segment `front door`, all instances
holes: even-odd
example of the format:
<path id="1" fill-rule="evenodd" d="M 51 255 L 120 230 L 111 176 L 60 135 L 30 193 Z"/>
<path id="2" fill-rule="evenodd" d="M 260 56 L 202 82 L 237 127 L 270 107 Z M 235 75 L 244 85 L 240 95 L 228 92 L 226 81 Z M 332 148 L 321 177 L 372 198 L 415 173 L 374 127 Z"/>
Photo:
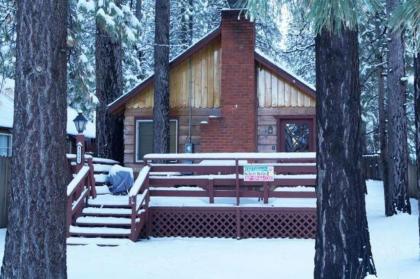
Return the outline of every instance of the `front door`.
<path id="1" fill-rule="evenodd" d="M 286 117 L 284 118 L 279 118 L 278 127 L 279 135 L 278 133 L 279 142 L 279 146 L 278 151 L 283 152 L 311 152 L 315 151 L 314 121 L 313 117 L 304 118 L 298 117 Z"/>

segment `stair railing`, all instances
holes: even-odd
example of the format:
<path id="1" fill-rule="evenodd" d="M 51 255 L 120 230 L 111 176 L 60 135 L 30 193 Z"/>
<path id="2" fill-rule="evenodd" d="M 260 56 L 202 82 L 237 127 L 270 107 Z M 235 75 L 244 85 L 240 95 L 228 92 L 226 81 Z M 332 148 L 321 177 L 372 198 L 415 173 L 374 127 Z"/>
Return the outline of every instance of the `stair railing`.
<path id="1" fill-rule="evenodd" d="M 143 167 L 138 176 L 133 186 L 130 190 L 129 195 L 129 204 L 131 208 L 131 231 L 130 238 L 133 242 L 137 240 L 144 225 L 145 225 L 148 218 L 148 209 L 150 200 L 149 187 L 149 178 L 150 166 L 146 165 L 148 166 Z"/>
<path id="2" fill-rule="evenodd" d="M 88 164 L 83 166 L 82 167 L 67 186 L 67 237 L 71 236 L 70 235 L 70 227 L 73 222 L 81 213 L 83 209 L 86 205 L 88 201 L 89 196 L 96 197 L 95 181 L 94 176 L 93 168 L 92 159 L 88 159 Z"/>

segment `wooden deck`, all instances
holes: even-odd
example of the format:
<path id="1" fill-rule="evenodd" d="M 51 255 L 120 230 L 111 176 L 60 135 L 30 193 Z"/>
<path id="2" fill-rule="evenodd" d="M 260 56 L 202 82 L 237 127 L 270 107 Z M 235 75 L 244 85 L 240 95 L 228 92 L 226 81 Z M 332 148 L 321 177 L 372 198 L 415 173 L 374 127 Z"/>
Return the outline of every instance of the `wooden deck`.
<path id="1" fill-rule="evenodd" d="M 125 238 L 135 241 L 141 236 L 163 237 L 170 236 L 201 237 L 226 237 L 241 238 L 260 237 L 271 238 L 276 237 L 313 238 L 315 234 L 315 215 L 316 203 L 314 187 L 316 183 L 315 153 L 256 153 L 220 154 L 210 154 L 151 154 L 144 156 L 147 164 L 138 175 L 128 196 L 112 196 L 105 186 L 95 186 L 97 197 L 83 196 L 78 209 L 69 214 L 69 235 L 75 243 L 75 237 Z M 249 164 L 273 166 L 275 173 L 273 181 L 261 182 L 252 182 L 244 180 L 244 166 Z M 74 207 L 80 196 L 74 195 L 68 201 Z M 110 170 L 101 163 L 99 169 Z M 87 193 L 81 187 L 77 193 Z"/>

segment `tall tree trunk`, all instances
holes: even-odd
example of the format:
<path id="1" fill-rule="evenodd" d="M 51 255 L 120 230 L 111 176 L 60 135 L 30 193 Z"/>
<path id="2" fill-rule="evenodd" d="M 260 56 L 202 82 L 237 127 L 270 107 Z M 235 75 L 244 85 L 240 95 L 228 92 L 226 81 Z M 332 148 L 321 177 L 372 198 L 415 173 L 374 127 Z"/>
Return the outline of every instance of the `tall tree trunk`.
<path id="1" fill-rule="evenodd" d="M 362 140 L 361 129 L 361 118 L 357 31 L 351 31 L 342 26 L 338 33 L 332 33 L 324 29 L 316 38 L 316 74 L 317 98 L 316 102 L 317 138 L 317 227 L 315 265 L 314 278 L 363 278 L 367 273 L 375 274 L 375 270 L 371 250 L 365 204 L 365 197 L 366 187 L 361 170 L 362 156 L 361 144 Z"/>
<path id="2" fill-rule="evenodd" d="M 385 92 L 384 67 L 379 65 L 377 74 L 378 84 L 378 91 L 379 123 L 380 145 L 380 156 L 384 193 L 385 216 L 392 216 L 394 211 L 393 206 L 393 194 L 391 190 L 390 185 L 388 181 L 388 169 L 389 169 L 387 157 L 388 152 L 387 149 L 387 142 L 386 121 L 387 117 L 386 113 Z M 382 54 L 378 62 L 383 63 Z"/>
<path id="3" fill-rule="evenodd" d="M 155 63 L 154 68 L 155 73 L 154 84 L 154 107 L 153 111 L 154 129 L 154 142 L 153 149 L 155 153 L 169 153 L 169 142 L 170 138 L 169 131 L 169 31 L 170 9 L 170 1 L 164 0 L 156 0 L 155 19 L 155 36 L 154 59 Z"/>
<path id="4" fill-rule="evenodd" d="M 414 59 L 414 75 L 415 79 L 414 84 L 415 111 L 416 138 L 416 156 L 417 160 L 416 164 L 417 168 L 417 190 L 419 194 L 417 198 L 418 198 L 418 208 L 420 212 L 420 52 L 416 52 L 418 53 Z M 419 237 L 420 235 L 420 214 L 419 215 Z"/>
<path id="5" fill-rule="evenodd" d="M 407 134 L 407 120 L 405 108 L 406 98 L 406 82 L 401 79 L 405 76 L 404 63 L 404 51 L 403 32 L 399 30 L 389 32 L 388 47 L 388 72 L 387 76 L 388 104 L 388 124 L 387 128 L 388 134 L 388 147 L 389 183 L 392 190 L 393 202 L 393 211 L 394 215 L 398 211 L 411 213 L 411 209 L 408 194 L 408 157 Z M 387 0 L 387 13 L 389 17 L 401 1 L 399 0 Z"/>
<path id="6" fill-rule="evenodd" d="M 106 106 L 123 94 L 122 60 L 122 45 L 120 39 L 115 39 L 107 32 L 103 26 L 97 22 L 96 27 L 95 57 L 96 63 L 96 95 L 99 101 L 96 112 L 96 136 L 97 152 L 100 157 L 111 158 L 121 162 L 123 161 L 123 120 L 122 116 L 114 116 L 109 113 Z M 121 6 L 121 0 L 116 0 L 115 4 Z"/>
<path id="7" fill-rule="evenodd" d="M 66 241 L 65 237 L 66 215 L 66 161 L 65 156 L 66 114 L 66 33 L 67 1 L 45 0 L 20 0 L 17 7 L 17 32 L 15 106 L 14 117 L 12 175 L 8 226 L 1 278 L 66 278 Z"/>

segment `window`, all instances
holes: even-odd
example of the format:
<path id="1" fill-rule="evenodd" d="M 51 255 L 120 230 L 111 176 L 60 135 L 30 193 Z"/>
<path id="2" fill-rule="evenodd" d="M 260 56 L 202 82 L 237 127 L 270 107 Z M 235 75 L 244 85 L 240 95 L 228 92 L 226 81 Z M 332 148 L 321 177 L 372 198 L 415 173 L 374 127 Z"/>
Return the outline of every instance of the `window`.
<path id="1" fill-rule="evenodd" d="M 153 120 L 137 120 L 136 123 L 136 161 L 142 161 L 145 154 L 153 153 Z M 178 120 L 170 120 L 170 153 L 176 153 L 177 151 L 178 125 Z"/>
<path id="2" fill-rule="evenodd" d="M 12 155 L 12 136 L 9 134 L 0 134 L 0 157 L 11 157 Z"/>
<path id="3" fill-rule="evenodd" d="M 279 151 L 284 152 L 304 152 L 315 151 L 314 142 L 313 127 L 314 119 L 293 118 L 288 119 L 281 119 L 279 125 Z"/>

